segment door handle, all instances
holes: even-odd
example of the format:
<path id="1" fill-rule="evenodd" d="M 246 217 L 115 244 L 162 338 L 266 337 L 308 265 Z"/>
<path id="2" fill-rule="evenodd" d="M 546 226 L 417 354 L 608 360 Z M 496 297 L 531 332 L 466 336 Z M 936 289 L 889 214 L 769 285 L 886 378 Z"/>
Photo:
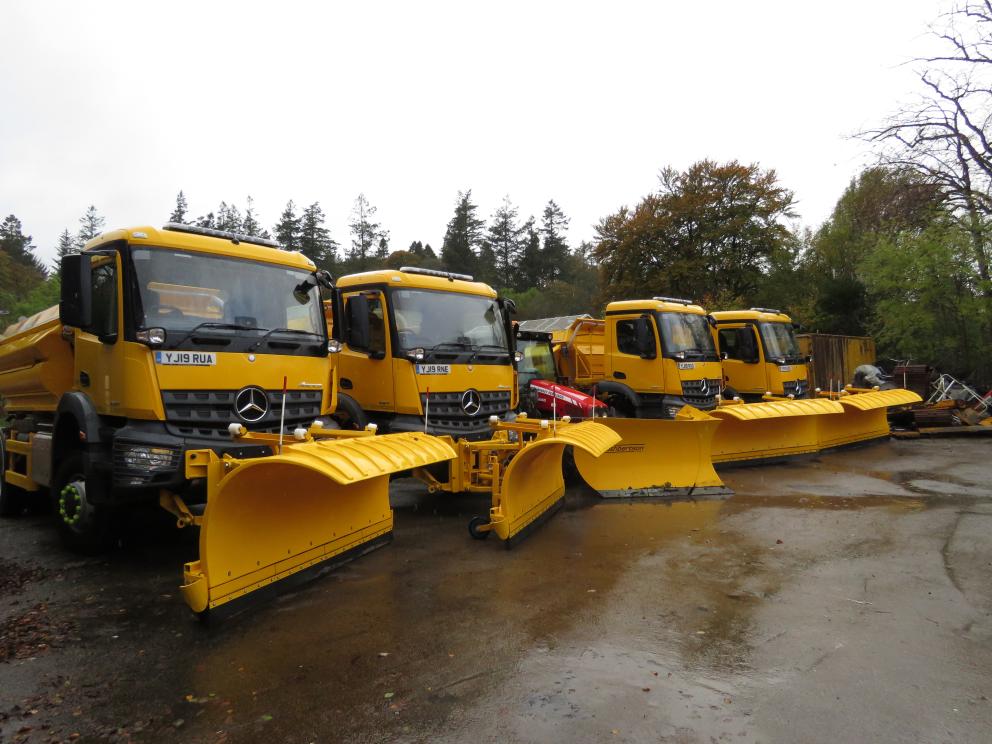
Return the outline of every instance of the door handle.
<path id="1" fill-rule="evenodd" d="M 613 373 L 613 377 L 617 379 L 626 379 L 626 374 L 622 372 L 616 371 L 614 372 Z"/>
<path id="2" fill-rule="evenodd" d="M 79 375 L 79 381 L 82 386 L 87 387 L 90 385 L 90 377 L 87 372 L 81 371 Z"/>

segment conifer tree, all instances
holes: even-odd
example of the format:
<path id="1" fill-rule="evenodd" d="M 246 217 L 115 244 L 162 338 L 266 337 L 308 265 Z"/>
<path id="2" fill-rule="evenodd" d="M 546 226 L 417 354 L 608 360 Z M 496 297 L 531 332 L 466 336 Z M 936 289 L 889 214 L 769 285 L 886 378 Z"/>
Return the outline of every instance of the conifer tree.
<path id="1" fill-rule="evenodd" d="M 255 215 L 254 208 L 254 201 L 250 194 L 247 198 L 247 205 L 245 213 L 241 226 L 241 232 L 246 235 L 259 237 L 257 236 L 265 237 L 268 233 L 262 227 Z"/>
<path id="2" fill-rule="evenodd" d="M 32 243 L 32 237 L 23 233 L 22 224 L 18 218 L 11 214 L 0 223 L 0 249 L 11 261 L 14 266 L 20 269 L 21 274 L 16 283 L 18 287 L 27 291 L 47 276 L 47 271 L 44 265 L 34 254 L 35 247 Z"/>
<path id="3" fill-rule="evenodd" d="M 471 189 L 458 193 L 454 215 L 448 223 L 440 258 L 449 271 L 472 274 L 476 269 L 478 260 L 475 250 L 481 245 L 485 226 L 484 222 L 475 215 L 478 208 L 471 200 Z"/>
<path id="4" fill-rule="evenodd" d="M 180 190 L 177 195 L 175 208 L 170 215 L 168 222 L 180 224 L 186 224 L 186 218 L 188 211 L 188 207 L 187 200 L 182 190 Z"/>
<path id="5" fill-rule="evenodd" d="M 197 227 L 212 228 L 217 228 L 217 221 L 214 212 L 211 211 L 197 219 L 195 223 Z"/>
<path id="6" fill-rule="evenodd" d="M 318 268 L 332 270 L 338 259 L 337 253 L 338 243 L 331 238 L 329 232 L 324 226 L 325 214 L 317 201 L 304 209 L 300 221 L 299 249 L 316 264 Z"/>
<path id="7" fill-rule="evenodd" d="M 300 246 L 300 229 L 301 225 L 300 220 L 296 213 L 296 208 L 293 201 L 289 200 L 278 222 L 274 227 L 275 238 L 285 250 L 299 250 Z"/>
<path id="8" fill-rule="evenodd" d="M 79 220 L 80 226 L 77 236 L 77 247 L 80 249 L 90 240 L 98 236 L 102 231 L 105 221 L 103 217 L 99 215 L 94 205 L 90 205 L 84 214 Z"/>
<path id="9" fill-rule="evenodd" d="M 389 233 L 381 227 L 380 223 L 374 221 L 377 208 L 369 204 L 368 200 L 362 192 L 356 199 L 349 225 L 352 237 L 348 257 L 352 265 L 352 270 L 363 271 L 370 267 L 373 256 L 379 258 L 380 251 L 384 249 L 387 256 Z"/>
<path id="10" fill-rule="evenodd" d="M 216 229 L 237 233 L 243 233 L 242 220 L 239 209 L 233 204 L 228 205 L 226 202 L 222 201 L 218 209 L 216 223 Z"/>
<path id="11" fill-rule="evenodd" d="M 522 241 L 523 246 L 520 257 L 516 288 L 522 290 L 539 286 L 542 280 L 542 263 L 541 236 L 536 226 L 535 219 L 531 215 L 522 227 L 523 236 Z"/>
<path id="12" fill-rule="evenodd" d="M 496 286 L 505 287 L 516 286 L 520 257 L 523 251 L 525 230 L 518 220 L 518 211 L 507 195 L 502 204 L 493 214 L 487 233 L 487 242 L 491 245 L 494 256 L 494 274 Z"/>
<path id="13" fill-rule="evenodd" d="M 78 247 L 75 239 L 68 229 L 64 229 L 62 233 L 60 234 L 56 248 L 56 267 L 60 264 L 62 258 L 73 253 L 78 252 Z"/>
<path id="14" fill-rule="evenodd" d="M 540 273 L 541 282 L 539 286 L 547 286 L 555 280 L 566 278 L 564 275 L 568 264 L 569 250 L 566 236 L 569 220 L 558 205 L 553 200 L 549 200 L 544 210 L 540 232 L 543 240 Z"/>

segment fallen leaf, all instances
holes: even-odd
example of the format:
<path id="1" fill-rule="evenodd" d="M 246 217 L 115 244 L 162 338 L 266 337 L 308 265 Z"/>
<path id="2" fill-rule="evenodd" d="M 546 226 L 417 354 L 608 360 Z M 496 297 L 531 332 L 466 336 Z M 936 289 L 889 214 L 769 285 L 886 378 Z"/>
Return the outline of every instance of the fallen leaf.
<path id="1" fill-rule="evenodd" d="M 385 699 L 391 699 L 395 696 L 393 692 L 387 692 L 383 695 Z"/>

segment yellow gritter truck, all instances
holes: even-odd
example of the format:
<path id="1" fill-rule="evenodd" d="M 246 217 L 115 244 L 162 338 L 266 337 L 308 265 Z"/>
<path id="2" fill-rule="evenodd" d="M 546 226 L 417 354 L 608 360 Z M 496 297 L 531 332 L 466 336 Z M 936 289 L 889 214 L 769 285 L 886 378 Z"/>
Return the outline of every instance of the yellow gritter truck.
<path id="1" fill-rule="evenodd" d="M 440 439 L 412 434 L 373 436 L 373 431 L 343 432 L 329 429 L 336 396 L 334 360 L 340 344 L 328 335 L 320 287 L 333 294 L 330 279 L 300 253 L 283 251 L 269 241 L 172 223 L 161 230 L 144 227 L 108 232 L 89 242 L 81 253 L 62 259 L 62 303 L 8 329 L 0 339 L 0 395 L 4 397 L 7 426 L 0 433 L 0 513 L 15 515 L 28 500 L 50 498 L 60 536 L 69 548 L 92 552 L 107 544 L 115 514 L 137 502 L 157 502 L 176 515 L 179 526 L 200 526 L 200 560 L 186 565 L 184 595 L 195 611 L 207 610 L 314 564 L 355 555 L 389 540 L 393 528 L 387 485 L 390 474 L 454 458 L 454 450 Z"/>
<path id="2" fill-rule="evenodd" d="M 751 308 L 747 310 L 719 311 L 711 313 L 716 323 L 713 333 L 721 357 L 724 382 L 729 394 L 737 395 L 746 402 L 758 402 L 767 395 L 797 399 L 809 398 L 809 385 L 807 377 L 807 356 L 801 352 L 794 331 L 795 325 L 790 317 L 779 310 L 764 308 Z"/>

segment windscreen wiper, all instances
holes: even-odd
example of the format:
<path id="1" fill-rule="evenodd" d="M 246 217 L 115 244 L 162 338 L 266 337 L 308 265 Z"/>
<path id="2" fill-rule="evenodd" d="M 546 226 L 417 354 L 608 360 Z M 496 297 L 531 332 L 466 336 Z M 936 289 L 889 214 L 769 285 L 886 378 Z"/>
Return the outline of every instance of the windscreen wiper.
<path id="1" fill-rule="evenodd" d="M 193 336 L 198 331 L 205 328 L 230 329 L 233 330 L 256 330 L 263 331 L 267 329 L 240 324 L 220 322 L 207 321 L 199 324 L 194 327 L 183 336 L 176 344 L 177 346 L 183 343 Z"/>
<path id="2" fill-rule="evenodd" d="M 256 349 L 274 333 L 280 333 L 301 334 L 315 337 L 319 340 L 323 338 L 322 334 L 316 332 L 299 329 L 283 328 L 276 328 L 269 330 L 256 341 L 249 349 L 250 350 Z"/>

